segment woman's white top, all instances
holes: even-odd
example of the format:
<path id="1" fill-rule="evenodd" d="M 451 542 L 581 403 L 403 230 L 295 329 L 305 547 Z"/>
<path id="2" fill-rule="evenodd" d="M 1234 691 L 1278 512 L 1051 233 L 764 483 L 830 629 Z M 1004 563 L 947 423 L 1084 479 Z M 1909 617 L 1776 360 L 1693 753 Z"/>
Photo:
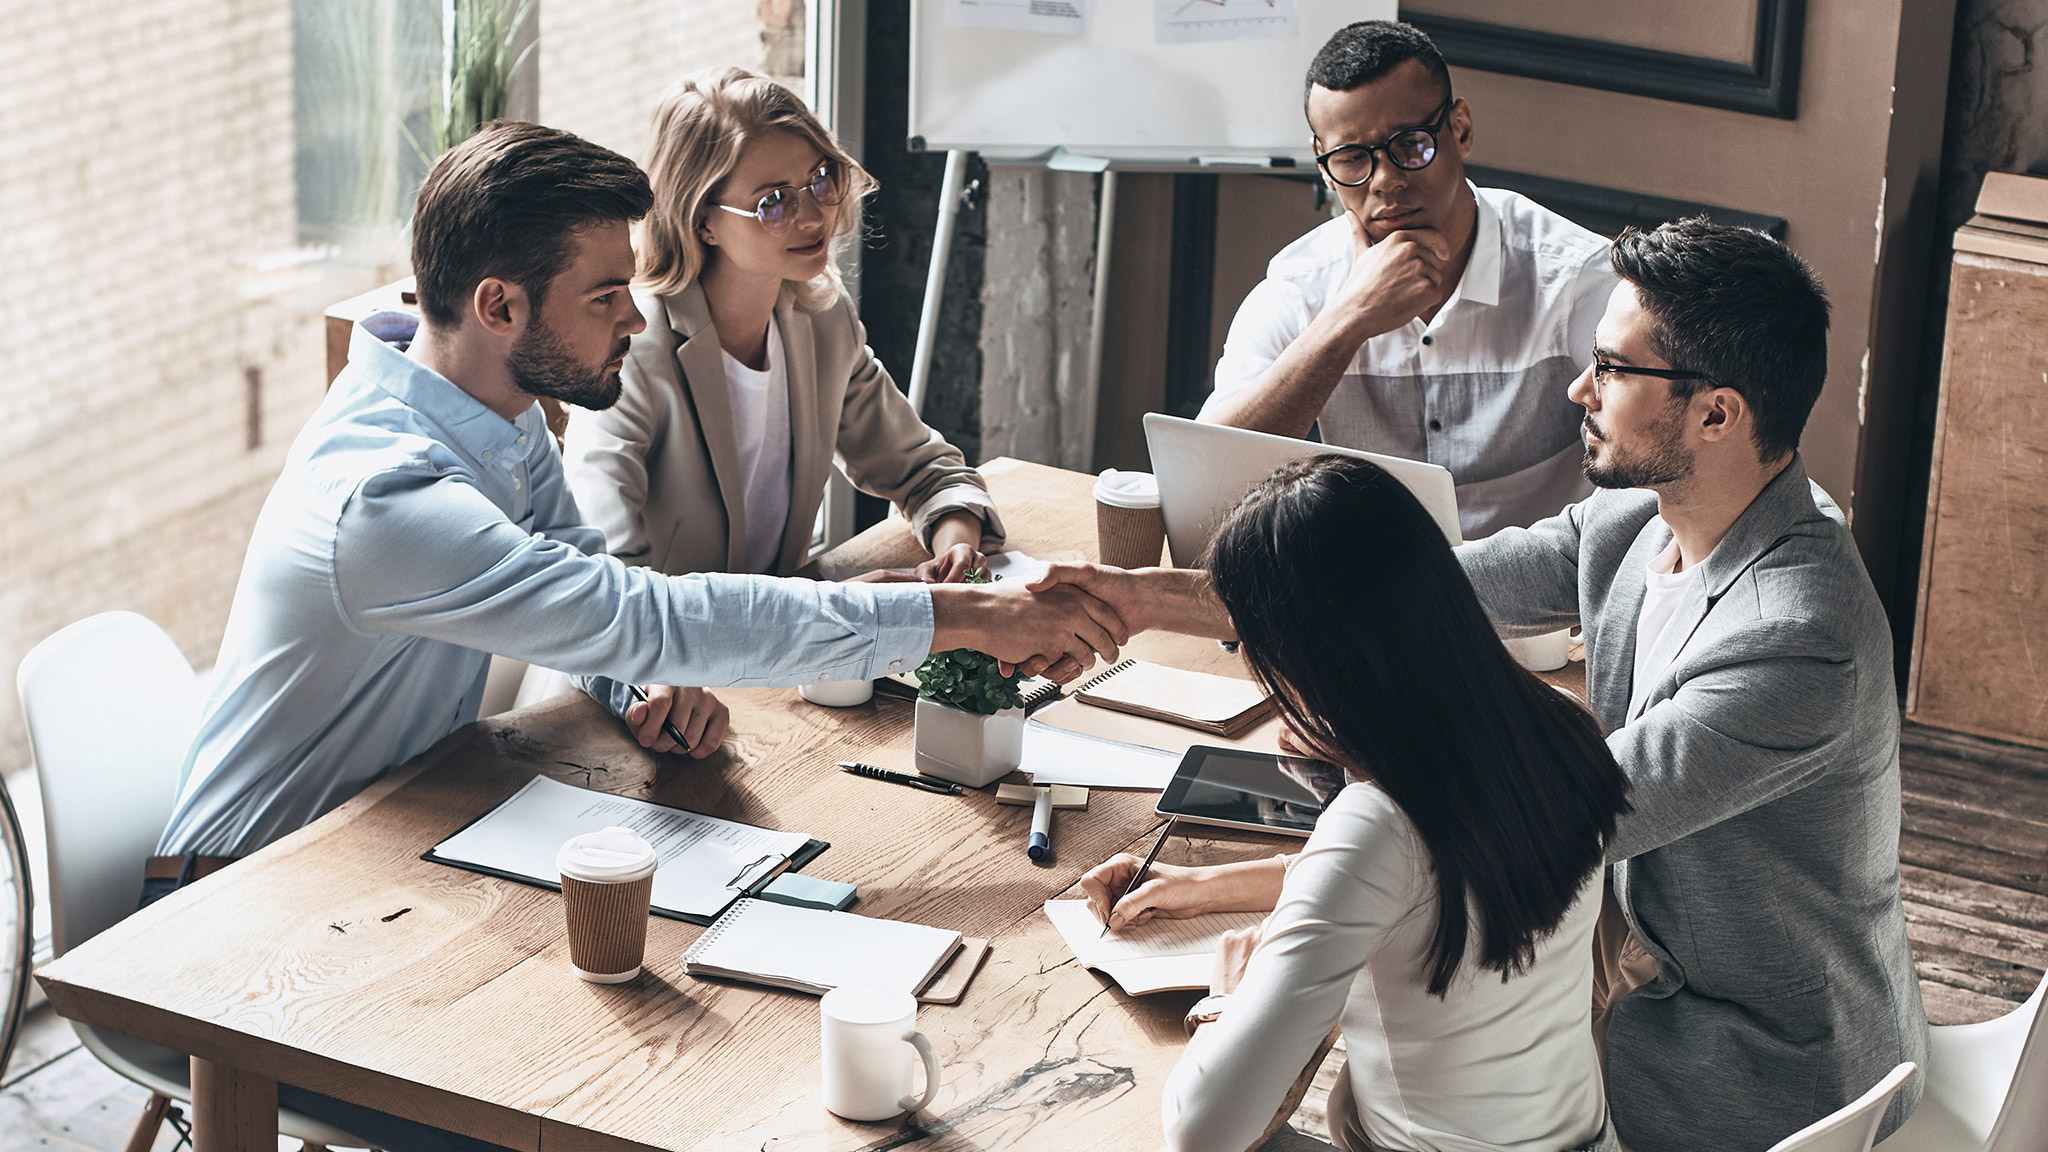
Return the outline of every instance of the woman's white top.
<path id="1" fill-rule="evenodd" d="M 1426 850 L 1404 813 L 1374 784 L 1353 782 L 1337 795 L 1287 874 L 1282 893 L 1242 981 L 1218 1020 L 1202 1029 L 1165 1084 L 1163 1110 L 1169 1149 L 1244 1152 L 1263 1129 L 1324 1036 L 1341 1020 L 1348 1056 L 1348 1072 L 1364 1130 L 1375 1146 L 1389 1150 L 1558 1152 L 1593 1141 L 1605 1120 L 1605 1094 L 1590 1027 L 1593 931 L 1602 901 L 1597 868 L 1555 932 L 1537 944 L 1535 964 L 1508 981 L 1471 963 L 1479 945 L 1474 924 L 1466 958 L 1443 1000 L 1428 995 L 1423 963 L 1436 922 L 1434 882 Z"/>
<path id="2" fill-rule="evenodd" d="M 729 388 L 744 489 L 748 572 L 773 574 L 791 504 L 791 432 L 787 362 L 778 325 L 771 314 L 766 339 L 766 370 L 754 370 L 720 348 Z"/>

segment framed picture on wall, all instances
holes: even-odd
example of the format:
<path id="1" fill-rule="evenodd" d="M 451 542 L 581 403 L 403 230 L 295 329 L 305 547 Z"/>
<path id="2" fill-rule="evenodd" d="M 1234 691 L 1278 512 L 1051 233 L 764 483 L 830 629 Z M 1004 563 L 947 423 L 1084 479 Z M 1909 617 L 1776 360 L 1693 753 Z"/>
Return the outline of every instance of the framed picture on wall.
<path id="1" fill-rule="evenodd" d="M 1401 5 L 1400 17 L 1431 35 L 1452 65 L 1794 120 L 1805 7 L 1805 0 L 1693 0 L 1686 4 L 1643 4 L 1630 0 L 1547 0 L 1542 5 L 1510 0 L 1412 0 Z"/>

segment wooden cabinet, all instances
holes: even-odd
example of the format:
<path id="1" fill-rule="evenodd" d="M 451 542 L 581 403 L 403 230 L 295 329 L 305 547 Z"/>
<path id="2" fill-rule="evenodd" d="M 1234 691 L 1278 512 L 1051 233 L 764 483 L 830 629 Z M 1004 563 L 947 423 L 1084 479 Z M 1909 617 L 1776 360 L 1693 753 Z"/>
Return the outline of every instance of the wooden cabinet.
<path id="1" fill-rule="evenodd" d="M 1980 216 L 1958 234 L 1949 304 L 1907 711 L 1912 720 L 1940 727 L 2048 748 L 2048 227 Z"/>

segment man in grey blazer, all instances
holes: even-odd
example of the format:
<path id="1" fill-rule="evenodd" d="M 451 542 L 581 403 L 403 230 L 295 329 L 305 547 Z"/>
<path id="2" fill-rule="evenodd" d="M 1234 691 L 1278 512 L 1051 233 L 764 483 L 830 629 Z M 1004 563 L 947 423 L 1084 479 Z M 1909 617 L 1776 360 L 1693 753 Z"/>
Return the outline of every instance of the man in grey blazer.
<path id="1" fill-rule="evenodd" d="M 1484 605 L 1508 636 L 1583 626 L 1590 700 L 1633 787 L 1634 812 L 1618 826 L 1595 1007 L 1604 1011 L 1608 1095 L 1618 1135 L 1636 1152 L 1759 1150 L 1854 1099 L 1901 1060 L 1925 1061 L 1926 1023 L 1906 938 L 1899 891 L 1898 725 L 1889 626 L 1837 506 L 1807 478 L 1795 447 L 1825 375 L 1827 302 L 1813 274 L 1785 247 L 1758 233 L 1693 220 L 1622 236 L 1611 256 L 1620 280 L 1570 397 L 1584 408 L 1585 472 L 1601 490 L 1560 515 L 1465 546 L 1458 554 Z M 1158 626 L 1227 638 L 1231 628 L 1200 572 L 1057 566 L 1046 580 L 1076 583 L 1112 602 L 1133 631 Z M 1900 1124 L 1920 1096 L 1917 1077 L 1895 1097 L 1879 1134 Z"/>
<path id="2" fill-rule="evenodd" d="M 1612 898 L 1634 941 L 1610 917 L 1604 960 L 1641 948 L 1653 962 L 1640 988 L 1624 975 L 1606 1020 L 1607 1085 L 1619 1135 L 1636 1150 L 1761 1148 L 1857 1097 L 1901 1060 L 1925 1061 L 1926 1023 L 1906 938 L 1899 894 L 1898 716 L 1888 623 L 1837 506 L 1807 478 L 1795 446 L 1825 376 L 1827 303 L 1811 273 L 1782 245 L 1758 233 L 1691 220 L 1621 237 L 1611 258 L 1622 281 L 1598 329 L 1593 364 L 1571 386 L 1585 412 L 1586 473 L 1602 491 L 1532 528 L 1508 530 L 1459 550 L 1468 577 L 1505 634 L 1533 634 L 1575 624 L 1584 628 L 1589 696 L 1635 789 L 1610 851 Z M 1880 1135 L 1897 1126 L 1918 1102 L 1918 1078 L 1894 1099 Z"/>

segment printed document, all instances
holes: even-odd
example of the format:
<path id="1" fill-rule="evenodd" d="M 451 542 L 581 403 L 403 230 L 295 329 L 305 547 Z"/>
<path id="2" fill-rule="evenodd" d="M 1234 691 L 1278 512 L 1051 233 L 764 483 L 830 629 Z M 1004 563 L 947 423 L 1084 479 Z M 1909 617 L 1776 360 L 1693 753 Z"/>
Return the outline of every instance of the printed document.
<path id="1" fill-rule="evenodd" d="M 781 870 L 810 839 L 804 834 L 781 832 L 570 785 L 541 775 L 484 816 L 433 848 L 427 858 L 555 888 L 560 883 L 555 854 L 569 837 L 613 826 L 627 827 L 649 843 L 659 858 L 650 899 L 655 909 L 687 917 L 715 917 L 750 887 Z"/>

